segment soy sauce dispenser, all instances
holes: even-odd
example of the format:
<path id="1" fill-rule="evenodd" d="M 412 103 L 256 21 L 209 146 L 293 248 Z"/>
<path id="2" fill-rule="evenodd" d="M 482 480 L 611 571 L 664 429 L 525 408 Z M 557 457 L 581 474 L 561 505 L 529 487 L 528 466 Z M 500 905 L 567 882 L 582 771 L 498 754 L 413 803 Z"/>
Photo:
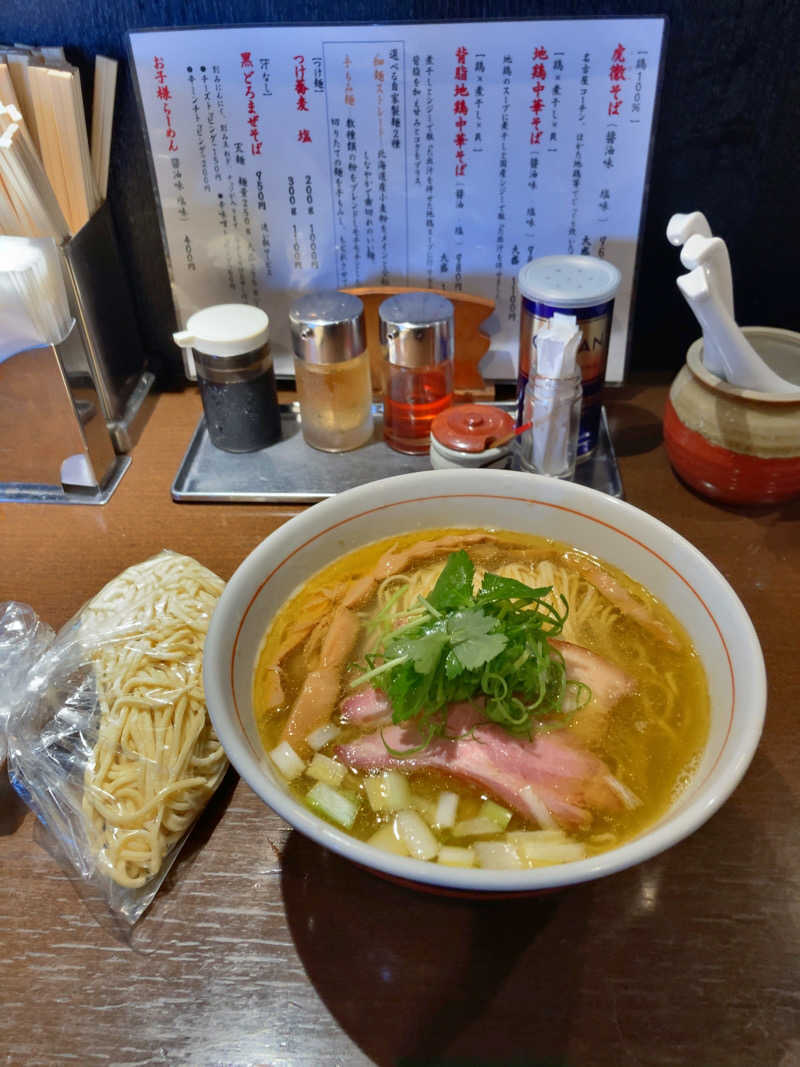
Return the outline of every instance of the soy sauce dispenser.
<path id="1" fill-rule="evenodd" d="M 384 355 L 384 436 L 387 444 L 394 450 L 410 454 L 427 453 L 429 449 L 431 426 L 435 417 L 452 404 L 454 373 L 454 307 L 449 300 L 433 292 L 422 291 L 396 294 L 383 301 L 379 308 L 379 326 Z"/>

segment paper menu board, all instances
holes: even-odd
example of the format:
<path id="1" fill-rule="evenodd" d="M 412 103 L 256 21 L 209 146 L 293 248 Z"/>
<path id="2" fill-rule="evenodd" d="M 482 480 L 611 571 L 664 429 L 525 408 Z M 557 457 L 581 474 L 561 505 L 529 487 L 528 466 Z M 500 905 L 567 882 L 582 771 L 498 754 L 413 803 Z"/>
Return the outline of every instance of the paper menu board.
<path id="1" fill-rule="evenodd" d="M 623 286 L 616 300 L 606 380 L 620 381 L 624 373 L 629 314 L 665 23 L 663 18 L 328 26 L 245 26 L 131 33 L 131 48 L 155 174 L 179 323 L 207 304 L 242 301 L 259 304 L 269 312 L 277 372 L 291 372 L 287 311 L 297 291 L 373 284 L 469 291 L 496 301 L 496 312 L 487 323 L 492 345 L 480 368 L 489 379 L 515 377 L 519 339 L 518 269 L 531 258 L 560 252 L 605 256 L 622 271 Z"/>

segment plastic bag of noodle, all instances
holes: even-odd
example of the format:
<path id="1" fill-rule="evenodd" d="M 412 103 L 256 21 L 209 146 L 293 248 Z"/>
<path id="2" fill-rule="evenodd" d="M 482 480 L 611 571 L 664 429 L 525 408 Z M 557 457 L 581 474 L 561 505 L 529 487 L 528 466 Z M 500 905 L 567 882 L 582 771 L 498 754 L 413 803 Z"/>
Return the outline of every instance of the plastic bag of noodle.
<path id="1" fill-rule="evenodd" d="M 228 762 L 207 715 L 202 682 L 202 650 L 210 618 L 224 582 L 191 558 L 166 550 L 114 578 L 65 625 L 29 674 L 22 701 L 13 709 L 9 724 L 9 773 L 13 786 L 56 838 L 58 849 L 82 879 L 99 887 L 113 913 L 134 924 L 154 897 L 190 829 L 225 774 Z"/>
<path id="2" fill-rule="evenodd" d="M 5 763 L 7 746 L 6 739 L 7 724 L 12 709 L 20 700 L 24 691 L 27 674 L 54 638 L 53 629 L 39 619 L 31 606 L 18 602 L 0 602 L 0 770 Z"/>

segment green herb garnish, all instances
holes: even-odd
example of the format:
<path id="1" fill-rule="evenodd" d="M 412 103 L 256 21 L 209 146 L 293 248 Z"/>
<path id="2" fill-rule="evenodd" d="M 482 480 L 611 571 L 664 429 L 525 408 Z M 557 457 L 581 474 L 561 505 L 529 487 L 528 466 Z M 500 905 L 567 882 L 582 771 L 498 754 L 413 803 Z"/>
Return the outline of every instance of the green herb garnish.
<path id="1" fill-rule="evenodd" d="M 532 588 L 514 579 L 487 573 L 477 594 L 473 594 L 474 566 L 466 551 L 452 552 L 433 590 L 406 613 L 401 625 L 391 628 L 400 613 L 396 608 L 380 622 L 388 630 L 351 687 L 374 681 L 388 696 L 393 706 L 393 723 L 416 721 L 426 745 L 433 737 L 446 735 L 446 713 L 450 704 L 485 697 L 485 718 L 517 734 L 531 735 L 535 727 L 563 721 L 568 714 L 564 698 L 569 689 L 573 690 L 572 710 L 586 703 L 591 696 L 586 686 L 567 681 L 563 659 L 547 642 L 561 632 L 569 611 L 563 595 L 561 612 L 547 599 L 553 587 Z"/>

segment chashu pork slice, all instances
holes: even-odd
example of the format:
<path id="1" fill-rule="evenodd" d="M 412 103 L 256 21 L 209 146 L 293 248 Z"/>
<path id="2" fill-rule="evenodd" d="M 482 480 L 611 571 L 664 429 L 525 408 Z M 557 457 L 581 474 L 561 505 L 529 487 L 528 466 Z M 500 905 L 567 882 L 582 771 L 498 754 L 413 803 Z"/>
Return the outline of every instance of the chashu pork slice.
<path id="1" fill-rule="evenodd" d="M 550 826 L 553 822 L 568 828 L 585 827 L 591 823 L 593 811 L 619 811 L 623 803 L 613 787 L 609 769 L 602 760 L 553 733 L 539 735 L 531 741 L 515 737 L 499 726 L 482 722 L 480 708 L 470 704 L 453 705 L 448 717 L 448 738 L 435 738 L 425 749 L 407 756 L 395 757 L 389 749 L 399 752 L 417 747 L 423 739 L 414 726 L 391 726 L 365 734 L 337 748 L 338 758 L 350 768 L 365 771 L 396 769 L 412 773 L 432 769 L 486 791 L 526 819 Z"/>

